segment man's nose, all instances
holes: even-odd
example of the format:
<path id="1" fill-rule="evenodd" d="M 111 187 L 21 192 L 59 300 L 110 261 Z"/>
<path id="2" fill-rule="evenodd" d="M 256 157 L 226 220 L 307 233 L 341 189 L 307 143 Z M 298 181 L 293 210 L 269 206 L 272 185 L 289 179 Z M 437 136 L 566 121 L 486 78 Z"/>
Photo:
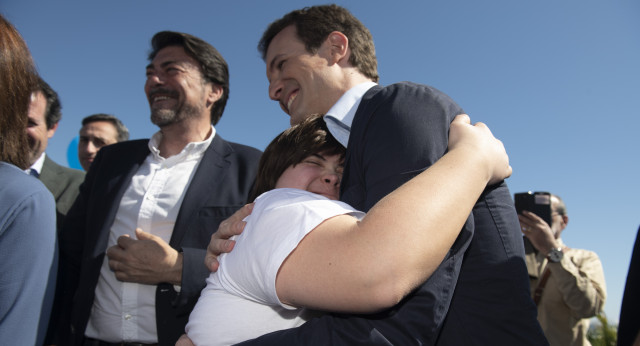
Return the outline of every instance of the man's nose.
<path id="1" fill-rule="evenodd" d="M 95 145 L 90 141 L 88 141 L 84 146 L 85 152 L 90 153 L 88 154 L 92 154 L 98 151 Z"/>
<path id="2" fill-rule="evenodd" d="M 97 153 L 100 149 L 102 147 L 93 143 L 91 143 L 90 148 L 90 149 L 92 153 Z"/>
<path id="3" fill-rule="evenodd" d="M 273 100 L 278 101 L 281 96 L 282 91 L 283 87 L 282 83 L 278 80 L 275 80 L 269 84 L 269 97 Z"/>
<path id="4" fill-rule="evenodd" d="M 158 73 L 154 73 L 147 76 L 146 85 L 149 86 L 155 86 L 164 84 L 164 80 L 160 74 Z"/>

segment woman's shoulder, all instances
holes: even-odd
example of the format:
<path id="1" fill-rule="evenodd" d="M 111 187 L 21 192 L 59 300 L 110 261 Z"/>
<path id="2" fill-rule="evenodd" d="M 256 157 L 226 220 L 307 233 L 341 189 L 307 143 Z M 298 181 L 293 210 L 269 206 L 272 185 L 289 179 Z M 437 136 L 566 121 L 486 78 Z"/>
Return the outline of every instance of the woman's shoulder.
<path id="1" fill-rule="evenodd" d="M 31 195 L 42 193 L 48 193 L 47 189 L 41 181 L 29 175 L 14 165 L 4 162 L 0 162 L 0 194 L 5 202 L 6 201 L 13 200 L 12 204 Z"/>

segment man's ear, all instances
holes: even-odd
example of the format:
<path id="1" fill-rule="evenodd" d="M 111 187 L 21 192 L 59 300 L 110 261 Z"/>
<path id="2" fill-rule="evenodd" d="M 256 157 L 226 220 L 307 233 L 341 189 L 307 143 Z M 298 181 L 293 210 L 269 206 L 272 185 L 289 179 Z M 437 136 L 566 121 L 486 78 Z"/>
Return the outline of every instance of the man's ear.
<path id="1" fill-rule="evenodd" d="M 206 98 L 206 103 L 207 107 L 212 105 L 222 97 L 224 91 L 223 90 L 222 86 L 217 85 L 210 82 L 211 88 L 212 89 L 208 91 Z"/>
<path id="2" fill-rule="evenodd" d="M 328 44 L 329 42 L 332 61 L 332 63 L 336 63 L 344 60 L 346 62 L 349 56 L 349 41 L 347 37 L 342 32 L 336 31 L 332 31 L 327 38 Z"/>
<path id="3" fill-rule="evenodd" d="M 55 123 L 51 128 L 47 130 L 47 134 L 48 138 L 52 138 L 56 131 L 59 123 Z"/>

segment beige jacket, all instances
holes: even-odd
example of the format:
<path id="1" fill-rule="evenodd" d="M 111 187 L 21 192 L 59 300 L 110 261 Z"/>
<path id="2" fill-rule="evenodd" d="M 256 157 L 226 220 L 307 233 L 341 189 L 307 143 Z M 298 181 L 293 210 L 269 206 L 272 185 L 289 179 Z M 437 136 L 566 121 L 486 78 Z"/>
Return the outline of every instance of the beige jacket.
<path id="1" fill-rule="evenodd" d="M 565 248 L 565 255 L 560 263 L 549 263 L 544 254 L 538 253 L 527 253 L 526 258 L 527 267 L 531 280 L 531 291 L 533 295 L 546 267 L 550 269 L 550 275 L 547 281 L 538 306 L 538 319 L 545 334 L 551 346 L 590 345 L 586 337 L 589 326 L 589 319 L 602 311 L 606 297 L 606 288 L 602 265 L 596 253 L 586 250 Z M 561 239 L 557 240 L 564 246 Z"/>

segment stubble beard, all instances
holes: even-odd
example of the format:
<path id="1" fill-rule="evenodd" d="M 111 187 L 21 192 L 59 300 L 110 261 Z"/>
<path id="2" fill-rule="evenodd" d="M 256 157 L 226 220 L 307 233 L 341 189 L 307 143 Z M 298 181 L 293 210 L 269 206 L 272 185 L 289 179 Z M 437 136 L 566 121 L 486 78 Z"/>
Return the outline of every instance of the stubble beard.
<path id="1" fill-rule="evenodd" d="M 40 157 L 41 153 L 39 155 L 39 149 L 41 145 L 40 141 L 37 141 L 32 138 L 28 136 L 27 135 L 29 148 L 28 154 L 29 164 L 32 165 L 36 162 L 39 157 Z"/>
<path id="2" fill-rule="evenodd" d="M 152 123 L 159 127 L 163 127 L 177 123 L 189 118 L 196 117 L 202 112 L 202 108 L 197 106 L 188 104 L 185 104 L 180 106 L 175 109 L 152 109 L 150 117 Z"/>

